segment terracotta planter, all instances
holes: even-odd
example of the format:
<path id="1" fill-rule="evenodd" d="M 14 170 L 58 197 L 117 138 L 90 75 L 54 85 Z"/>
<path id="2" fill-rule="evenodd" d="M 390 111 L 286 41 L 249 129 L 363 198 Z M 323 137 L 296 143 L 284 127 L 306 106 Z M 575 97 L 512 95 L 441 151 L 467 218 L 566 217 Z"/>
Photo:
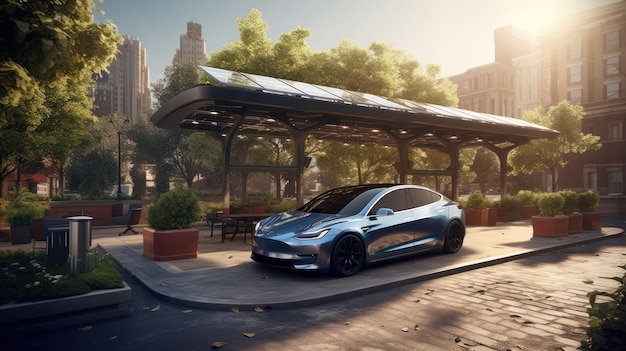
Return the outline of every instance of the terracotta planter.
<path id="1" fill-rule="evenodd" d="M 561 237 L 569 235 L 569 216 L 560 215 L 560 216 L 551 217 L 545 216 L 532 216 L 531 220 L 533 228 L 533 236 L 542 237 Z"/>
<path id="2" fill-rule="evenodd" d="M 490 209 L 478 210 L 464 210 L 466 215 L 466 225 L 483 226 L 495 226 L 498 214 L 498 208 L 488 208 Z"/>
<path id="3" fill-rule="evenodd" d="M 520 211 L 521 218 L 531 218 L 537 214 L 537 206 L 535 205 L 522 205 Z"/>
<path id="4" fill-rule="evenodd" d="M 583 231 L 583 217 L 582 213 L 579 212 L 569 213 L 569 234 L 573 234 L 580 233 Z"/>
<path id="5" fill-rule="evenodd" d="M 143 255 L 154 261 L 163 261 L 196 258 L 198 250 L 199 229 L 195 228 L 178 229 L 170 230 L 156 230 L 150 227 L 144 227 L 142 231 L 143 237 Z"/>
<path id="6" fill-rule="evenodd" d="M 592 212 L 584 212 L 582 213 L 583 217 L 583 229 L 586 230 L 597 230 L 601 229 L 601 227 L 602 213 L 598 211 L 594 211 Z"/>

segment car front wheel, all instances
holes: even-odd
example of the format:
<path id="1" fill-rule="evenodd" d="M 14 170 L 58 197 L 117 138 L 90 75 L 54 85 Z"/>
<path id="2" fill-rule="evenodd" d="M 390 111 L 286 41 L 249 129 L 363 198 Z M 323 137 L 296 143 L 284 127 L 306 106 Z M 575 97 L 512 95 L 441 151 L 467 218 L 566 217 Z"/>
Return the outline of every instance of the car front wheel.
<path id="1" fill-rule="evenodd" d="M 365 258 L 365 252 L 363 244 L 359 238 L 352 234 L 348 234 L 340 238 L 334 247 L 331 259 L 331 268 L 334 274 L 344 277 L 354 275 L 362 268 Z"/>
<path id="2" fill-rule="evenodd" d="M 455 253 L 459 251 L 462 247 L 465 234 L 465 227 L 459 220 L 455 220 L 450 222 L 446 230 L 443 248 L 443 253 Z"/>

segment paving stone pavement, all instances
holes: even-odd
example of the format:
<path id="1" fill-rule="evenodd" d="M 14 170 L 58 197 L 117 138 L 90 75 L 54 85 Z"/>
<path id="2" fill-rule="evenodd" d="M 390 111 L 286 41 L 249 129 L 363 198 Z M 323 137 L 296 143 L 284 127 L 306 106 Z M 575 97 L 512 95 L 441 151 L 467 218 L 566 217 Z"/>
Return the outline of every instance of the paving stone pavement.
<path id="1" fill-rule="evenodd" d="M 594 290 L 613 292 L 619 284 L 607 277 L 622 276 L 626 272 L 618 266 L 626 264 L 626 237 L 619 236 L 594 243 L 554 251 L 506 263 L 431 280 L 357 298 L 301 310 L 302 318 L 308 322 L 295 328 L 279 324 L 274 327 L 284 327 L 283 333 L 291 337 L 261 343 L 255 342 L 254 350 L 299 350 L 303 351 L 324 350 L 445 350 L 575 350 L 586 336 L 585 329 L 588 324 L 588 293 Z"/>

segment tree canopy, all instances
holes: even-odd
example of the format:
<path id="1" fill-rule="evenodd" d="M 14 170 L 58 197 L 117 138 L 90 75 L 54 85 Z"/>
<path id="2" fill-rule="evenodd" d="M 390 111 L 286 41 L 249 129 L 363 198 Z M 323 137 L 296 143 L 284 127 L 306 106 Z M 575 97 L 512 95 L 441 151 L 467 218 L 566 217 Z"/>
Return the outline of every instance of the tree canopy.
<path id="1" fill-rule="evenodd" d="M 97 10 L 93 0 L 31 1 L 7 0 L 0 3 L 0 32 L 3 33 L 0 42 L 0 103 L 7 105 L 17 106 L 23 98 L 31 98 L 40 89 L 45 86 L 55 86 L 58 81 L 64 77 L 77 75 L 84 71 L 97 73 L 106 68 L 116 53 L 117 43 L 121 43 L 122 39 L 115 26 L 109 23 L 94 23 L 93 10 Z"/>
<path id="2" fill-rule="evenodd" d="M 558 171 L 567 164 L 566 155 L 574 153 L 582 154 L 587 151 L 597 150 L 603 146 L 599 143 L 600 137 L 589 134 L 585 134 L 581 132 L 582 120 L 585 114 L 583 107 L 579 105 L 574 105 L 567 101 L 563 101 L 556 105 L 551 107 L 547 110 L 541 106 L 524 114 L 524 119 L 533 123 L 545 126 L 560 132 L 559 136 L 553 139 L 537 139 L 515 149 L 512 153 L 510 160 L 513 174 L 528 174 L 538 171 L 549 170 L 552 176 L 552 191 L 558 191 Z"/>

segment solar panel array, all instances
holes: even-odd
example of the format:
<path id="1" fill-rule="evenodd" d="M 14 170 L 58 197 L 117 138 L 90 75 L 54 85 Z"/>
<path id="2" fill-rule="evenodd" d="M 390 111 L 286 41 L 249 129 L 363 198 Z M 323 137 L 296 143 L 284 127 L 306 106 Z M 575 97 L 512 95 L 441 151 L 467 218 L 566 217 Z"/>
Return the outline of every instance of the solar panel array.
<path id="1" fill-rule="evenodd" d="M 200 65 L 199 68 L 209 75 L 220 84 L 227 87 L 242 88 L 263 92 L 312 99 L 364 106 L 381 109 L 387 109 L 412 113 L 427 114 L 440 117 L 452 118 L 481 123 L 513 126 L 523 128 L 549 131 L 550 129 L 542 126 L 536 125 L 520 119 L 506 117 L 425 103 L 420 103 L 403 99 L 394 99 L 396 102 L 377 95 L 324 86 L 246 73 L 243 73 Z"/>

